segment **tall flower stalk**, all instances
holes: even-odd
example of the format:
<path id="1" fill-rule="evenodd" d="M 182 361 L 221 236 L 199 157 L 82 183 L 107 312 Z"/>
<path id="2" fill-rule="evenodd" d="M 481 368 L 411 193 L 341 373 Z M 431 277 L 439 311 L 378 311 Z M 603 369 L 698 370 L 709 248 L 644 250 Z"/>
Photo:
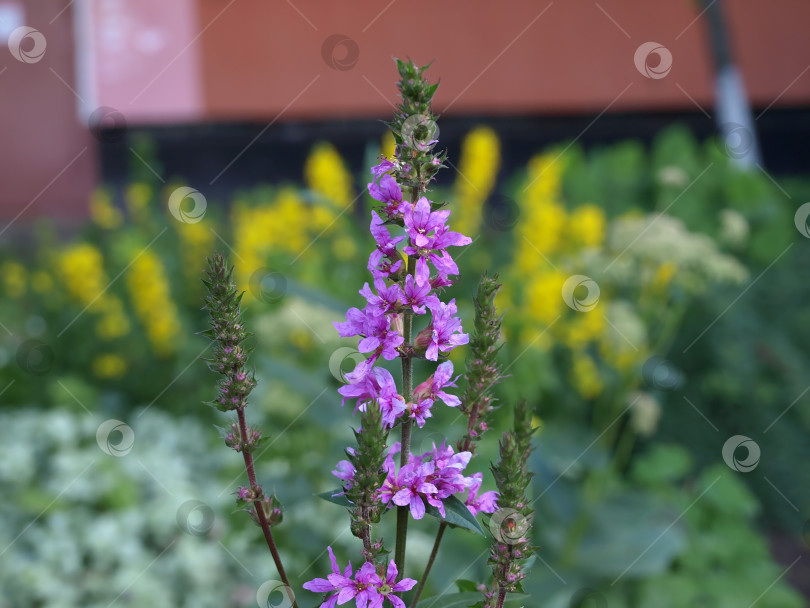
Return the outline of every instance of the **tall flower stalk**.
<path id="1" fill-rule="evenodd" d="M 250 515 L 260 526 L 280 577 L 293 608 L 297 608 L 297 604 L 275 543 L 271 527 L 281 521 L 281 506 L 275 496 L 265 496 L 262 488 L 257 482 L 252 453 L 261 442 L 262 436 L 260 431 L 247 425 L 244 410 L 248 403 L 248 396 L 256 385 L 255 376 L 246 372 L 249 350 L 243 343 L 250 335 L 245 328 L 242 319 L 240 303 L 242 295 L 237 289 L 233 280 L 233 267 L 229 267 L 226 258 L 220 254 L 215 254 L 209 259 L 206 277 L 203 281 L 207 289 L 205 305 L 210 317 L 210 328 L 204 332 L 215 344 L 213 357 L 207 361 L 209 368 L 223 376 L 218 385 L 218 396 L 209 404 L 224 412 L 236 411 L 237 420 L 231 424 L 230 429 L 221 429 L 224 440 L 227 446 L 242 454 L 248 480 L 248 486 L 240 487 L 237 493 L 237 504 L 246 508 Z"/>

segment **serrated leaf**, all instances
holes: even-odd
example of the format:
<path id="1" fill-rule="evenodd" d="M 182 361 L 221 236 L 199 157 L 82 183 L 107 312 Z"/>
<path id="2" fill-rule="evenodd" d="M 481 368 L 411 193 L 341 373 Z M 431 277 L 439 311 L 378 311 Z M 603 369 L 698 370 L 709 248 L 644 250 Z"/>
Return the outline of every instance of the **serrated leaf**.
<path id="1" fill-rule="evenodd" d="M 344 493 L 337 496 L 334 495 L 344 491 L 342 488 L 339 488 L 334 490 L 316 494 L 316 496 L 334 504 L 350 508 L 354 506 L 349 502 Z"/>
<path id="2" fill-rule="evenodd" d="M 446 516 L 442 517 L 437 508 L 427 504 L 426 513 L 436 518 L 449 524 L 468 529 L 483 536 L 484 532 L 476 518 L 472 514 L 464 503 L 454 496 L 450 496 L 449 498 L 444 500 L 444 504 Z"/>

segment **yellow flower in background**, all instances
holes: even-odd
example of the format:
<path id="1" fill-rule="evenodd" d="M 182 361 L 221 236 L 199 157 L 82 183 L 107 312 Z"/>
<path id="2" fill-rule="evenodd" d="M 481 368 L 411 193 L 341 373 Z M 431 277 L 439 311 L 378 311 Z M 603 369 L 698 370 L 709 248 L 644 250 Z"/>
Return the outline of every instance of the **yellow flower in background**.
<path id="1" fill-rule="evenodd" d="M 192 279 L 195 285 L 199 283 L 198 279 L 206 263 L 206 259 L 212 252 L 215 236 L 208 221 L 203 220 L 193 223 L 174 222 L 178 236 L 183 260 L 183 271 L 187 278 Z"/>
<path id="2" fill-rule="evenodd" d="M 480 126 L 470 131 L 463 140 L 458 170 L 454 186 L 454 192 L 457 205 L 454 215 L 454 229 L 466 235 L 477 233 L 481 222 L 483 205 L 493 189 L 500 166 L 500 142 L 494 130 L 488 127 Z"/>
<path id="3" fill-rule="evenodd" d="M 98 377 L 102 379 L 120 379 L 125 373 L 127 369 L 126 361 L 120 356 L 113 354 L 105 354 L 94 358 L 91 365 L 93 373 Z"/>
<path id="4" fill-rule="evenodd" d="M 307 187 L 320 195 L 333 202 L 342 209 L 350 206 L 354 200 L 353 189 L 353 180 L 342 158 L 334 146 L 326 141 L 316 144 L 306 160 L 304 168 L 304 176 Z"/>
<path id="5" fill-rule="evenodd" d="M 579 207 L 572 212 L 568 221 L 568 230 L 571 240 L 571 245 L 575 246 L 596 247 L 600 246 L 603 242 L 605 237 L 606 219 L 604 212 L 599 206 L 588 204 Z"/>
<path id="6" fill-rule="evenodd" d="M 5 294 L 12 298 L 17 298 L 22 296 L 26 292 L 27 276 L 27 271 L 21 264 L 11 261 L 5 261 L 0 268 L 0 274 L 2 277 L 3 290 Z"/>
<path id="7" fill-rule="evenodd" d="M 236 280 L 240 289 L 247 291 L 246 298 L 252 297 L 249 287 L 250 278 L 256 270 L 266 266 L 271 256 L 285 255 L 295 257 L 305 251 L 311 251 L 313 255 L 319 253 L 316 248 L 307 249 L 315 237 L 331 233 L 337 217 L 336 213 L 326 206 L 308 204 L 297 190 L 289 187 L 279 191 L 271 201 L 252 206 L 241 200 L 232 207 L 232 221 L 235 256 L 234 260 Z M 353 242 L 349 243 L 344 240 L 338 240 L 334 246 L 340 249 L 334 251 L 335 255 L 353 256 L 356 246 Z"/>
<path id="8" fill-rule="evenodd" d="M 593 310 L 586 312 L 578 312 L 573 318 L 566 322 L 562 329 L 563 338 L 567 346 L 574 349 L 583 349 L 588 343 L 596 341 L 601 337 L 605 329 L 605 318 L 599 308 Z"/>
<path id="9" fill-rule="evenodd" d="M 525 291 L 526 300 L 524 305 L 531 319 L 546 326 L 552 323 L 567 310 L 562 297 L 562 288 L 568 276 L 557 270 L 549 269 L 540 269 L 529 280 Z"/>
<path id="10" fill-rule="evenodd" d="M 68 293 L 73 299 L 92 313 L 100 316 L 96 322 L 96 332 L 99 338 L 109 340 L 126 335 L 131 328 L 122 301 L 116 296 L 106 291 L 109 285 L 109 281 L 103 266 L 104 262 L 101 252 L 95 247 L 87 243 L 77 243 L 66 248 L 57 258 L 57 270 Z M 42 288 L 46 287 L 50 277 L 44 273 L 37 278 Z"/>
<path id="11" fill-rule="evenodd" d="M 384 155 L 387 159 L 392 160 L 395 154 L 396 142 L 395 137 L 392 131 L 386 130 L 382 138 L 381 150 L 381 154 Z"/>
<path id="12" fill-rule="evenodd" d="M 343 234 L 339 234 L 334 240 L 332 244 L 332 251 L 336 258 L 341 261 L 348 261 L 353 259 L 357 252 L 357 247 L 355 241 L 349 235 Z"/>
<path id="13" fill-rule="evenodd" d="M 70 296 L 81 304 L 88 307 L 93 312 L 100 308 L 99 302 L 103 299 L 105 290 L 109 282 L 103 266 L 103 257 L 99 249 L 88 243 L 77 243 L 66 248 L 58 258 L 57 264 L 60 275 Z"/>
<path id="14" fill-rule="evenodd" d="M 515 259 L 520 273 L 531 274 L 536 267 L 560 249 L 568 223 L 567 213 L 560 199 L 561 179 L 565 161 L 560 158 L 556 159 L 549 154 L 541 154 L 534 157 L 528 162 L 526 187 L 519 194 L 521 216 L 515 230 Z"/>
<path id="15" fill-rule="evenodd" d="M 130 330 L 130 321 L 127 315 L 122 301 L 117 296 L 106 294 L 99 302 L 97 309 L 99 314 L 99 318 L 96 323 L 95 330 L 98 337 L 104 340 L 111 340 L 128 334 Z"/>
<path id="16" fill-rule="evenodd" d="M 573 365 L 571 371 L 571 380 L 574 386 L 581 396 L 587 399 L 592 399 L 598 396 L 603 391 L 604 385 L 597 366 L 593 359 L 587 353 L 575 351 L 573 355 Z"/>
<path id="17" fill-rule="evenodd" d="M 158 355 L 165 356 L 174 352 L 180 329 L 177 310 L 171 296 L 170 287 L 164 266 L 157 254 L 147 249 L 142 252 L 132 264 L 126 277 L 127 286 L 134 309 L 146 332 L 148 338 L 154 350 Z"/>
<path id="18" fill-rule="evenodd" d="M 657 269 L 650 284 L 652 289 L 657 292 L 661 292 L 666 291 L 677 271 L 677 265 L 671 262 L 663 262 Z"/>
<path id="19" fill-rule="evenodd" d="M 151 186 L 145 183 L 140 182 L 136 182 L 131 184 L 127 185 L 125 192 L 125 201 L 128 212 L 131 218 L 137 223 L 142 223 L 148 218 L 149 212 L 149 204 L 154 194 Z"/>
<path id="20" fill-rule="evenodd" d="M 90 197 L 89 208 L 91 220 L 100 227 L 104 229 L 112 229 L 120 227 L 123 221 L 123 213 L 113 204 L 111 196 L 108 190 L 100 188 L 94 191 Z"/>

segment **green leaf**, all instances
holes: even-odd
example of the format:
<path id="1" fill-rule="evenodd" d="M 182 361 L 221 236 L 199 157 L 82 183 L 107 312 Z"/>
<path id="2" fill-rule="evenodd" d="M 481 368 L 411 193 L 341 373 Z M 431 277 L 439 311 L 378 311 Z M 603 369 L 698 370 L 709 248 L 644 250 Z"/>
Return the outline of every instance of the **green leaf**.
<path id="1" fill-rule="evenodd" d="M 455 582 L 460 592 L 478 592 L 477 585 L 474 581 L 469 580 L 465 579 L 457 579 Z"/>
<path id="2" fill-rule="evenodd" d="M 446 516 L 443 518 L 436 508 L 431 505 L 427 505 L 426 513 L 440 520 L 452 525 L 468 529 L 479 534 L 484 535 L 483 529 L 464 503 L 453 495 L 444 501 Z"/>
<path id="3" fill-rule="evenodd" d="M 334 490 L 316 494 L 316 496 L 325 500 L 332 503 L 349 508 L 353 507 L 352 503 L 350 503 L 344 494 L 337 496 L 333 496 L 333 495 L 343 491 L 342 487 Z"/>

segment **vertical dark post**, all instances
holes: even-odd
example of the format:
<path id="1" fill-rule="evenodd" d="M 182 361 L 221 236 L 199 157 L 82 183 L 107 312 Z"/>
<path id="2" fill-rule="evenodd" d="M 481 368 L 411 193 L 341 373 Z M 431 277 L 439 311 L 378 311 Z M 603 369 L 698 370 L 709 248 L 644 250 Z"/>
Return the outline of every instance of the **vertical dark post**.
<path id="1" fill-rule="evenodd" d="M 711 50 L 715 67 L 715 79 L 716 99 L 715 118 L 728 154 L 734 163 L 745 169 L 751 169 L 761 163 L 758 140 L 750 107 L 739 70 L 735 66 L 722 6 L 722 0 L 702 0 L 706 11 Z"/>

